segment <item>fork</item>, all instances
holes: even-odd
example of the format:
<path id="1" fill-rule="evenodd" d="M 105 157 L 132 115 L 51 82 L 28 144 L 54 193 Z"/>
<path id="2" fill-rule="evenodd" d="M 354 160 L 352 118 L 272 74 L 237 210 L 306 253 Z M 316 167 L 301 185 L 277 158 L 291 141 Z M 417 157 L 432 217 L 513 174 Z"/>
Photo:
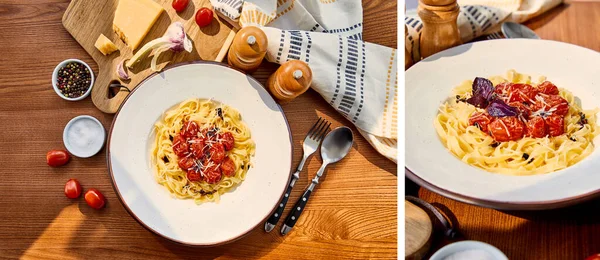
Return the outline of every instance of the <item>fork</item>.
<path id="1" fill-rule="evenodd" d="M 265 231 L 268 232 L 272 231 L 279 220 L 287 203 L 292 190 L 296 182 L 299 178 L 304 165 L 306 161 L 318 148 L 320 144 L 328 130 L 331 123 L 330 123 L 320 117 L 318 120 L 312 127 L 307 134 L 303 142 L 303 155 L 302 159 L 299 164 L 295 173 L 293 174 L 288 186 L 287 187 L 284 195 L 279 204 L 277 208 L 270 217 L 265 224 Z"/>

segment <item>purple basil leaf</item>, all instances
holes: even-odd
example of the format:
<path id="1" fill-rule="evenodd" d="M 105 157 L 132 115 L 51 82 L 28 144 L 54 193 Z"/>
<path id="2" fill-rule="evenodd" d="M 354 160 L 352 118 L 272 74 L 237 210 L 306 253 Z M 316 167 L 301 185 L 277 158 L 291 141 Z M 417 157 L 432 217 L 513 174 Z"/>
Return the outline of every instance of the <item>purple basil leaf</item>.
<path id="1" fill-rule="evenodd" d="M 466 102 L 476 107 L 484 109 L 485 108 L 488 106 L 488 101 L 481 95 L 473 95 L 473 96 L 466 100 Z"/>
<path id="2" fill-rule="evenodd" d="M 484 78 L 476 77 L 473 82 L 472 87 L 472 97 L 467 100 L 468 103 L 473 105 L 479 108 L 485 108 L 488 106 L 488 102 L 491 101 L 494 88 L 492 82 Z"/>
<path id="3" fill-rule="evenodd" d="M 498 99 L 494 99 L 489 105 L 487 109 L 488 114 L 494 117 L 498 117 L 517 116 L 518 114 L 518 110 L 514 107 L 508 105 L 504 102 Z"/>

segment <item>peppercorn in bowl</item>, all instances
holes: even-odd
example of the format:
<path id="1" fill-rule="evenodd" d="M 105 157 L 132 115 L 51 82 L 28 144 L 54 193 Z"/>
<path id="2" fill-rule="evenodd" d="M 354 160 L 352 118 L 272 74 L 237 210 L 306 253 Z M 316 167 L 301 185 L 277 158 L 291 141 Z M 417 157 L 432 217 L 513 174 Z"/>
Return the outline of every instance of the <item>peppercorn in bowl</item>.
<path id="1" fill-rule="evenodd" d="M 86 98 L 91 92 L 92 87 L 94 83 L 94 75 L 89 65 L 82 61 L 77 59 L 67 59 L 56 66 L 52 75 L 52 84 L 55 91 L 61 98 L 71 101 L 77 101 Z"/>

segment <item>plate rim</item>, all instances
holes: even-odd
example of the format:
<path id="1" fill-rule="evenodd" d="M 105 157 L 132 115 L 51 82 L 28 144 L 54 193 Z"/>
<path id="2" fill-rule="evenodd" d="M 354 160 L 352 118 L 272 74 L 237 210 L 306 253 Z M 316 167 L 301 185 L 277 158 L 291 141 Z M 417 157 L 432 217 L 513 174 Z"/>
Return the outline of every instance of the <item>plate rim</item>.
<path id="1" fill-rule="evenodd" d="M 416 183 L 416 184 L 442 196 L 465 203 L 472 205 L 501 210 L 545 210 L 563 208 L 594 199 L 600 195 L 600 188 L 578 195 L 559 199 L 530 202 L 513 202 L 478 198 L 454 192 L 440 187 L 425 180 L 409 168 L 408 164 L 405 163 L 405 177 Z M 600 54 L 598 51 L 585 47 L 571 43 L 546 39 L 498 39 L 493 41 L 508 40 L 515 41 L 542 42 L 550 44 L 555 44 L 568 46 L 571 48 L 576 48 Z M 465 45 L 475 45 L 479 43 L 489 42 L 483 41 L 481 42 L 470 42 L 453 47 L 437 53 L 422 60 L 432 62 L 444 56 L 448 52 L 454 51 L 456 49 L 465 48 Z M 416 63 L 404 72 L 406 73 L 414 68 L 419 63 Z M 465 165 L 471 167 L 470 165 Z"/>
<path id="2" fill-rule="evenodd" d="M 273 211 L 278 206 L 277 202 L 262 220 L 252 227 L 233 238 L 215 243 L 191 243 L 169 237 L 153 229 L 143 222 L 138 217 L 123 200 L 121 193 L 116 185 L 110 157 L 110 147 L 114 125 L 122 108 L 136 90 L 142 87 L 145 82 L 158 75 L 168 70 L 187 65 L 201 64 L 214 65 L 223 67 L 245 75 L 247 78 L 263 88 L 262 91 L 265 91 L 273 100 L 283 117 L 287 128 L 290 145 L 290 152 L 291 162 L 293 162 L 293 137 L 289 122 L 281 106 L 272 96 L 260 82 L 252 76 L 240 70 L 221 62 L 202 60 L 197 60 L 168 65 L 160 71 L 152 73 L 140 82 L 125 98 L 115 113 L 109 129 L 105 147 L 106 151 L 106 160 L 107 166 L 111 180 L 111 184 L 121 204 L 132 218 L 147 230 L 156 235 L 169 241 L 179 244 L 192 247 L 213 247 L 231 243 L 243 238 L 249 234 L 255 229 L 268 219 Z M 280 194 L 279 201 L 283 198 L 288 184 L 292 176 L 290 168 L 287 181 Z"/>

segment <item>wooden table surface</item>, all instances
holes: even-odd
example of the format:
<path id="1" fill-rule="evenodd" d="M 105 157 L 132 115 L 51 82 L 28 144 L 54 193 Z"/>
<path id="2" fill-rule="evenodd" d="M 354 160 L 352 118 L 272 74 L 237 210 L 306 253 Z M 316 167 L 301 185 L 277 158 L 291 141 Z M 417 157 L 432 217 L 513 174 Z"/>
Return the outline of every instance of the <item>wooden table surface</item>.
<path id="1" fill-rule="evenodd" d="M 476 240 L 485 242 L 495 246 L 505 253 L 509 259 L 582 260 L 593 254 L 600 253 L 600 199 L 569 208 L 549 211 L 525 212 L 504 212 L 470 205 L 449 199 L 418 186 L 407 179 L 406 193 L 416 195 L 428 202 L 438 204 L 450 211 L 459 225 L 459 230 L 463 236 L 459 239 Z M 600 52 L 600 2 L 580 1 L 570 1 L 525 24 L 536 31 L 541 38 L 571 43 L 595 50 Z M 440 240 L 438 235 L 430 254 L 450 241 Z"/>
<path id="2" fill-rule="evenodd" d="M 152 234 L 136 222 L 121 205 L 110 183 L 105 158 L 105 150 L 90 159 L 74 159 L 66 166 L 56 169 L 46 166 L 45 153 L 52 149 L 62 149 L 62 131 L 67 122 L 75 116 L 87 114 L 98 118 L 108 128 L 114 116 L 102 113 L 94 107 L 90 99 L 78 102 L 65 101 L 56 95 L 51 86 L 51 72 L 59 62 L 68 58 L 78 58 L 88 62 L 97 74 L 97 66 L 85 52 L 62 27 L 61 18 L 69 0 L 1 0 L 0 5 L 0 119 L 0 156 L 2 160 L 0 190 L 0 258 L 61 259 L 79 258 L 94 259 L 167 259 L 200 258 L 246 259 L 253 258 L 292 259 L 372 258 L 395 259 L 397 254 L 397 165 L 378 154 L 352 126 L 357 139 L 356 144 L 346 159 L 330 167 L 325 181 L 320 185 L 293 231 L 283 238 L 278 232 L 264 233 L 262 223 L 247 236 L 232 244 L 211 248 L 193 248 L 175 244 Z M 334 126 L 351 125 L 315 92 L 311 90 L 283 108 L 290 123 L 294 141 L 293 164 L 297 165 L 301 155 L 301 140 L 319 115 L 331 120 Z M 396 48 L 397 31 L 397 10 L 395 1 L 381 0 L 364 0 L 364 40 Z M 84 188 L 98 188 L 108 199 L 106 208 L 96 211 L 87 206 L 82 198 L 75 201 L 67 199 L 64 194 L 64 184 L 70 178 L 77 178 Z M 290 200 L 295 201 L 317 171 L 321 161 L 320 156 L 315 156 L 307 165 Z M 277 66 L 266 63 L 254 76 L 264 83 Z M 285 215 L 293 202 L 288 204 Z"/>

